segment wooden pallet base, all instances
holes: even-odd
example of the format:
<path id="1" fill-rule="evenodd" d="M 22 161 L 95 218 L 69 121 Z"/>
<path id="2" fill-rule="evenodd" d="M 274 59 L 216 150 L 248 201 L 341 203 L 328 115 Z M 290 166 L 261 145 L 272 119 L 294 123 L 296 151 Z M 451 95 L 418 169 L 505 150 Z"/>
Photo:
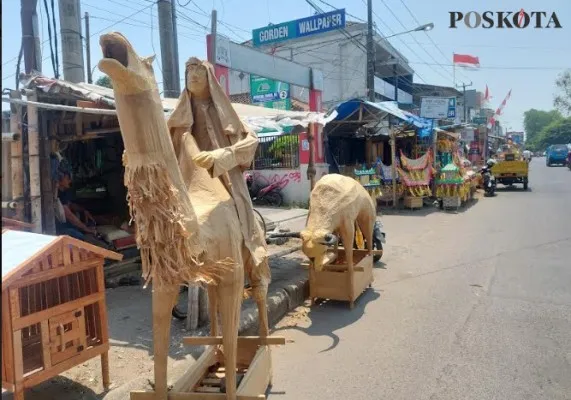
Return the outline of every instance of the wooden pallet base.
<path id="1" fill-rule="evenodd" d="M 367 255 L 367 250 L 363 250 L 357 249 L 353 250 L 354 264 L 352 276 L 345 262 L 345 250 L 339 247 L 337 256 L 329 260 L 321 271 L 317 271 L 310 265 L 309 272 L 310 298 L 312 302 L 316 299 L 326 299 L 350 302 L 351 309 L 357 299 L 372 283 L 374 279 L 373 274 L 373 255 L 382 251 L 374 251 L 372 255 Z"/>
<path id="2" fill-rule="evenodd" d="M 168 394 L 168 400 L 226 400 L 225 385 L 225 370 L 223 352 L 221 347 L 222 337 L 187 337 L 183 339 L 183 343 L 193 345 L 207 345 L 206 349 L 196 362 L 192 364 L 182 377 L 174 384 L 172 389 Z M 265 400 L 267 388 L 271 384 L 272 374 L 272 369 L 270 345 L 280 345 L 285 344 L 285 337 L 262 337 L 253 336 L 249 337 L 238 337 L 238 361 L 236 366 L 238 377 L 237 400 Z M 156 400 L 155 391 L 131 391 L 130 400 Z"/>

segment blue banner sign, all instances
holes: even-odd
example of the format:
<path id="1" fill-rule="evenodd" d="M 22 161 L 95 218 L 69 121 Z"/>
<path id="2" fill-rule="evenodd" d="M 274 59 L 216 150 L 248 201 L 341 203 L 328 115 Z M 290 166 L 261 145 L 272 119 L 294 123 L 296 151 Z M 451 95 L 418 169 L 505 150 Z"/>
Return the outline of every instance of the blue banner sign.
<path id="1" fill-rule="evenodd" d="M 257 47 L 284 41 L 313 35 L 330 31 L 337 29 L 341 29 L 345 27 L 345 9 L 341 9 L 292 21 L 290 21 L 253 30 L 253 46 Z"/>

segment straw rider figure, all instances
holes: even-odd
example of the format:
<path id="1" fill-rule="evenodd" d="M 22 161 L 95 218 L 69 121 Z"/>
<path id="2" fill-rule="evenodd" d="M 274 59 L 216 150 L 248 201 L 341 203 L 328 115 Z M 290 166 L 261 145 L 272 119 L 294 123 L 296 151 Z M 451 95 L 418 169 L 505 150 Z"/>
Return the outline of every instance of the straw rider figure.
<path id="1" fill-rule="evenodd" d="M 189 133 L 194 137 L 200 153 L 191 157 L 194 164 L 207 170 L 212 178 L 219 178 L 234 201 L 240 222 L 243 242 L 242 247 L 242 256 L 245 270 L 252 286 L 252 293 L 260 312 L 260 334 L 265 337 L 268 333 L 268 327 L 265 298 L 270 279 L 270 272 L 267 257 L 267 249 L 263 233 L 254 215 L 252 204 L 243 174 L 253 161 L 258 144 L 257 136 L 241 122 L 230 101 L 216 79 L 212 65 L 193 57 L 186 62 L 185 87 L 180 96 L 176 107 L 167 122 L 181 171 L 185 176 L 185 135 Z"/>

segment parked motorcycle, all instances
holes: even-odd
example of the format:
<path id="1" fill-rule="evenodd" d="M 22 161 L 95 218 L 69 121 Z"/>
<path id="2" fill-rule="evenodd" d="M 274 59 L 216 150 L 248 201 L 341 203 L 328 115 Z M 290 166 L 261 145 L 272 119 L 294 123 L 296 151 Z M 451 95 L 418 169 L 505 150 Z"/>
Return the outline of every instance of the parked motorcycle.
<path id="1" fill-rule="evenodd" d="M 485 196 L 494 196 L 497 184 L 496 183 L 496 179 L 492 174 L 491 170 L 496 161 L 489 159 L 486 164 L 480 171 L 482 175 L 483 179 L 483 183 L 485 194 Z"/>
<path id="2" fill-rule="evenodd" d="M 263 187 L 259 187 L 255 184 L 253 175 L 248 173 L 245 178 L 249 193 L 253 203 L 260 205 L 267 205 L 277 207 L 281 206 L 283 202 L 283 198 L 280 192 L 281 192 L 282 187 L 279 182 L 275 182 Z"/>

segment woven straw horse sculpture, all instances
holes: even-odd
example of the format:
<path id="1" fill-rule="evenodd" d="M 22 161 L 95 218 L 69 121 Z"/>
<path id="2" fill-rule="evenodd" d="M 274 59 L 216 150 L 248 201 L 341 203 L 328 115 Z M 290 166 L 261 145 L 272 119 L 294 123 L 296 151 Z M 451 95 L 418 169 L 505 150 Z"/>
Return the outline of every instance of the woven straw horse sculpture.
<path id="1" fill-rule="evenodd" d="M 192 178 L 185 183 L 179 167 L 167 126 L 152 66 L 152 58 L 143 59 L 138 56 L 127 39 L 119 33 L 101 35 L 100 43 L 104 56 L 98 67 L 111 78 L 115 95 L 116 107 L 124 144 L 125 184 L 128 190 L 130 210 L 137 229 L 137 242 L 141 252 L 144 274 L 153 284 L 153 317 L 155 396 L 156 400 L 168 400 L 167 363 L 170 338 L 171 314 L 181 284 L 204 283 L 208 286 L 211 335 L 218 335 L 217 310 L 220 315 L 228 399 L 236 399 L 236 371 L 237 353 L 237 339 L 245 270 L 242 261 L 243 237 L 234 201 L 218 179 L 211 178 L 207 171 L 190 163 L 186 175 Z M 266 262 L 260 265 L 263 271 L 248 271 L 260 315 L 260 336 L 268 336 L 266 303 L 267 287 L 269 283 L 269 269 Z M 187 151 L 198 153 L 198 148 L 190 142 Z"/>

